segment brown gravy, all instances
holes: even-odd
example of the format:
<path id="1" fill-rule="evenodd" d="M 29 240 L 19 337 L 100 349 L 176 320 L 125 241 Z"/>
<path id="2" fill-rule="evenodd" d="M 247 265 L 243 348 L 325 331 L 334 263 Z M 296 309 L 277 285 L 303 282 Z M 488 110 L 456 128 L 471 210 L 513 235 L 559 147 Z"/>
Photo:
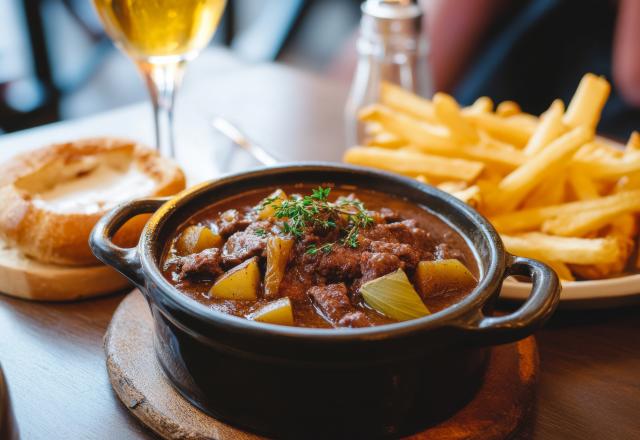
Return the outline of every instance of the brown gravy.
<path id="1" fill-rule="evenodd" d="M 399 263 L 411 280 L 416 261 L 455 258 L 462 262 L 477 279 L 479 275 L 476 258 L 463 238 L 446 223 L 419 205 L 383 193 L 352 187 L 333 187 L 328 200 L 355 195 L 373 215 L 376 224 L 360 232 L 360 245 L 355 249 L 345 246 L 335 246 L 327 253 L 307 254 L 309 240 L 323 244 L 323 237 L 315 232 L 305 232 L 304 239 L 297 239 L 279 290 L 279 296 L 288 296 L 292 305 L 295 325 L 306 327 L 354 327 L 386 324 L 394 321 L 366 305 L 358 291 L 362 283 L 377 275 L 383 275 Z M 273 187 L 246 193 L 220 201 L 197 213 L 178 229 L 165 248 L 162 261 L 164 277 L 187 296 L 217 311 L 241 317 L 245 317 L 273 299 L 241 300 L 212 298 L 208 293 L 211 286 L 220 273 L 247 259 L 247 255 L 257 257 L 264 276 L 264 246 L 261 242 L 263 232 L 279 231 L 273 222 L 259 223 L 255 217 L 255 207 L 277 188 Z M 175 242 L 183 230 L 190 225 L 203 225 L 220 234 L 224 241 L 224 249 L 204 255 L 210 260 L 197 260 L 196 256 L 176 256 Z M 422 299 L 432 314 L 457 303 L 473 289 L 452 287 Z M 278 187 L 291 196 L 296 194 L 307 195 L 319 185 L 302 184 Z M 357 312 L 341 320 L 329 318 L 341 307 Z M 345 290 L 341 287 L 320 291 L 311 288 L 342 284 L 346 289 L 349 304 L 344 303 Z M 196 275 L 185 271 L 185 267 Z"/>

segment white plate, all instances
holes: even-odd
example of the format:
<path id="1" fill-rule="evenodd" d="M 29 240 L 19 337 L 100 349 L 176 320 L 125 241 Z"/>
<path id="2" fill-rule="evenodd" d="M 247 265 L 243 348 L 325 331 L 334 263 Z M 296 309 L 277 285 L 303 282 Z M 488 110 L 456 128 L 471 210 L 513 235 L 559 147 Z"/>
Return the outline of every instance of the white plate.
<path id="1" fill-rule="evenodd" d="M 634 302 L 640 302 L 640 274 L 628 275 L 630 276 L 599 280 L 566 282 L 562 282 L 561 307 L 570 308 L 614 307 Z M 501 293 L 501 298 L 513 300 L 525 300 L 529 296 L 531 288 L 530 283 L 509 280 L 505 280 Z"/>

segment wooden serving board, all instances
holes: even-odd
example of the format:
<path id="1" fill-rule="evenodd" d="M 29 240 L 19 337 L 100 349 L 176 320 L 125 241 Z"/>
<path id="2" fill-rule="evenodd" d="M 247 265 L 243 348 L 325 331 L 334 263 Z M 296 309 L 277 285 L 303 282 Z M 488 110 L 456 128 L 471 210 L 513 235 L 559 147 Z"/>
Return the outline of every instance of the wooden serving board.
<path id="1" fill-rule="evenodd" d="M 167 439 L 199 439 L 242 440 L 263 438 L 219 421 L 205 414 L 190 404 L 172 387 L 155 358 L 152 335 L 152 320 L 147 303 L 141 293 L 136 290 L 127 296 L 118 307 L 109 326 L 104 342 L 108 372 L 112 387 L 121 401 L 137 419 L 161 437 Z M 534 336 L 515 343 L 494 347 L 491 352 L 484 382 L 474 400 L 451 418 L 409 438 L 416 440 L 500 440 L 510 437 L 520 428 L 532 405 L 538 369 L 538 355 Z"/>

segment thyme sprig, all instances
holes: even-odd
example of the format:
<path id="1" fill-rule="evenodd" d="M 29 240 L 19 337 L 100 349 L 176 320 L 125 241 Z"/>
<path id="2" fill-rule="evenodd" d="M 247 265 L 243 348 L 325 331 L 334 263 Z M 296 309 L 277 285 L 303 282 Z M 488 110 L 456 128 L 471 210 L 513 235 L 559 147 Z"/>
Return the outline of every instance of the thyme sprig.
<path id="1" fill-rule="evenodd" d="M 322 252 L 329 253 L 335 244 L 340 244 L 354 248 L 358 247 L 358 235 L 361 230 L 373 224 L 374 220 L 368 213 L 361 201 L 353 198 L 340 198 L 335 203 L 328 200 L 332 188 L 318 187 L 309 195 L 294 199 L 282 200 L 277 197 L 268 198 L 263 202 L 262 207 L 270 206 L 274 208 L 274 214 L 277 219 L 283 220 L 283 232 L 290 234 L 299 239 L 309 227 L 325 229 L 333 229 L 338 227 L 338 221 L 343 217 L 346 227 L 341 228 L 341 239 L 336 242 L 326 243 L 320 246 L 313 244 L 307 247 L 306 253 L 312 255 Z"/>

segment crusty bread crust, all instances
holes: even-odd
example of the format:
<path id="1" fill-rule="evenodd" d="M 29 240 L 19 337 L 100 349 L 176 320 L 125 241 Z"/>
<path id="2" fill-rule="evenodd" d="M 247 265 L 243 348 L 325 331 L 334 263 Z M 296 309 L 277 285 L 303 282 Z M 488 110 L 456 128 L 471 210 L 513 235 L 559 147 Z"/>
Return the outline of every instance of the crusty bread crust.
<path id="1" fill-rule="evenodd" d="M 103 265 L 78 267 L 74 266 L 64 266 L 42 263 L 23 256 L 17 249 L 9 247 L 0 241 L 0 292 L 13 296 L 26 299 L 40 301 L 68 301 L 98 296 L 130 288 L 130 284 L 128 280 L 109 266 Z"/>
<path id="2" fill-rule="evenodd" d="M 93 138 L 54 145 L 20 155 L 0 166 L 0 237 L 26 255 L 44 263 L 75 266 L 94 265 L 99 263 L 89 249 L 88 238 L 94 225 L 108 210 L 90 213 L 57 212 L 38 205 L 32 201 L 32 192 L 38 192 L 38 186 L 45 190 L 48 184 L 71 178 L 82 171 L 82 161 L 93 156 L 99 161 L 108 160 L 115 162 L 133 161 L 140 171 L 153 179 L 155 186 L 147 196 L 161 196 L 172 195 L 185 188 L 184 172 L 172 161 L 160 156 L 154 151 L 130 140 L 110 138 Z M 141 219 L 133 219 L 122 227 L 117 237 L 118 242 L 124 245 L 132 245 L 136 243 L 144 223 Z"/>

